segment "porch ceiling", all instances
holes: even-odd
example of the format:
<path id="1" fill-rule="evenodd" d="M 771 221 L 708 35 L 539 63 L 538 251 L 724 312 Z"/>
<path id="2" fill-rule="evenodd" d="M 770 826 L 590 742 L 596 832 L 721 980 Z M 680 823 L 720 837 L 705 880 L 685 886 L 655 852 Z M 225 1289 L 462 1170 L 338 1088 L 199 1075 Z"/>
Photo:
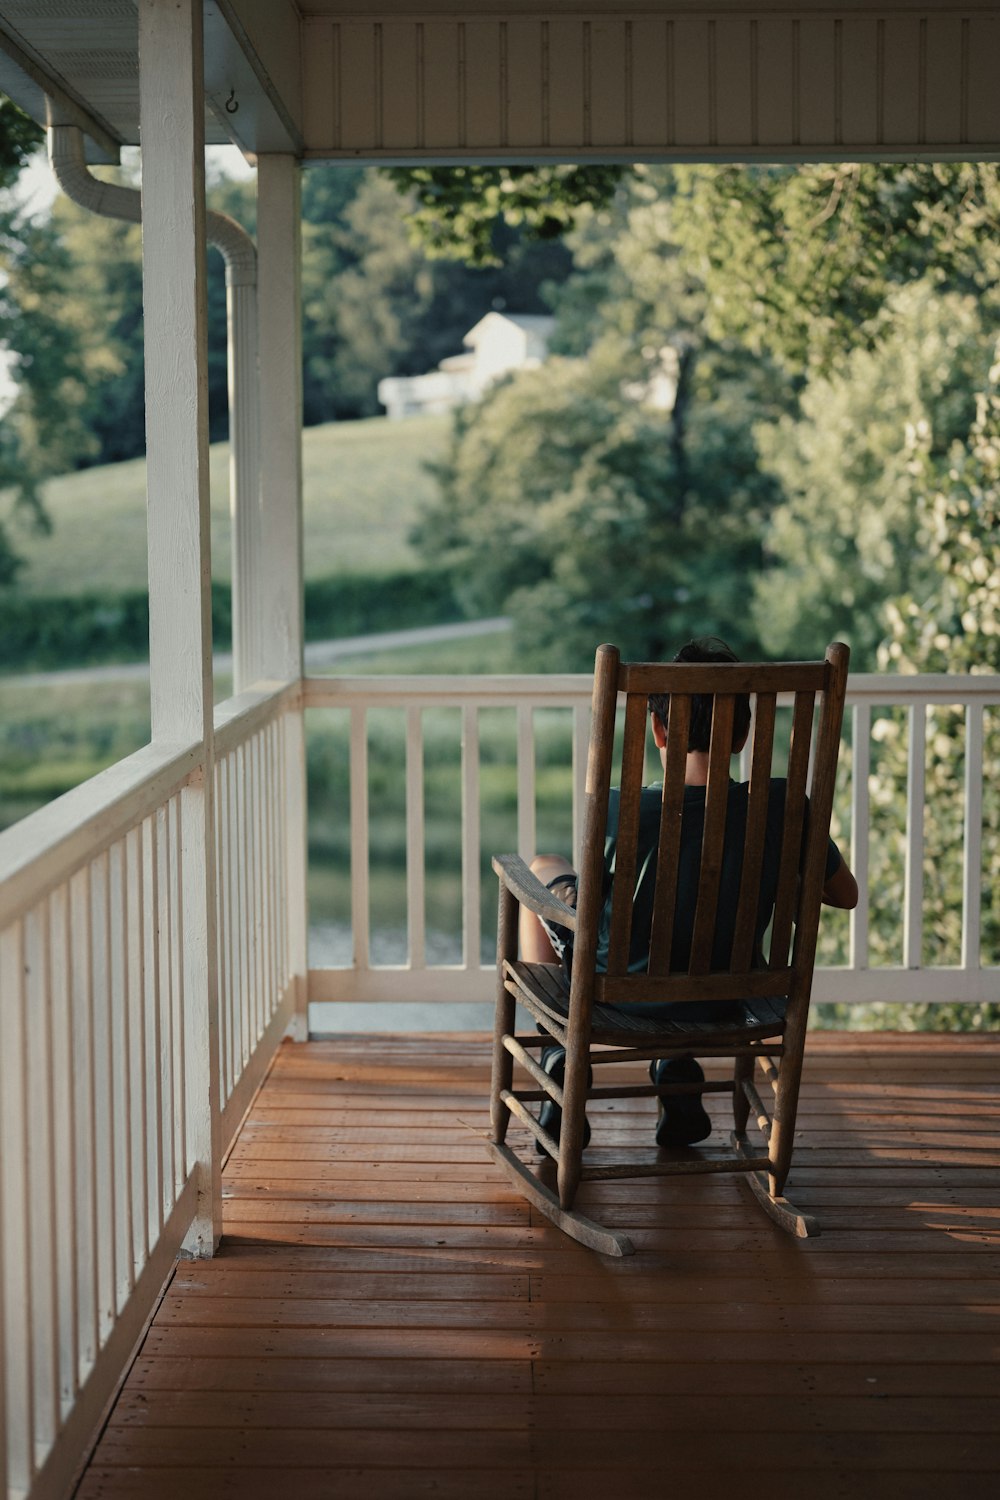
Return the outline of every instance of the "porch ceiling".
<path id="1" fill-rule="evenodd" d="M 0 0 L 0 88 L 39 122 L 46 123 L 48 97 L 57 123 L 77 124 L 85 131 L 90 161 L 116 161 L 120 145 L 139 145 L 138 0 Z M 206 141 L 210 144 L 235 143 L 248 154 L 270 151 L 299 153 L 303 144 L 299 124 L 299 15 L 291 0 L 268 0 L 267 5 L 204 0 L 206 118 Z M 257 23 L 248 32 L 241 13 Z"/>
<path id="2" fill-rule="evenodd" d="M 312 157 L 455 161 L 545 158 L 784 159 L 996 156 L 1000 150 L 1000 93 L 993 87 L 1000 58 L 1000 5 L 886 0 L 875 9 L 864 0 L 772 0 L 768 5 L 690 0 L 636 4 L 628 0 L 549 0 L 541 9 L 534 0 L 384 0 L 374 8 L 342 0 L 205 0 L 206 131 L 209 142 L 235 141 L 248 154 L 277 151 Z M 85 127 L 93 159 L 113 160 L 119 146 L 139 142 L 137 0 L 0 0 L 0 87 L 41 121 L 50 97 L 58 118 Z"/>

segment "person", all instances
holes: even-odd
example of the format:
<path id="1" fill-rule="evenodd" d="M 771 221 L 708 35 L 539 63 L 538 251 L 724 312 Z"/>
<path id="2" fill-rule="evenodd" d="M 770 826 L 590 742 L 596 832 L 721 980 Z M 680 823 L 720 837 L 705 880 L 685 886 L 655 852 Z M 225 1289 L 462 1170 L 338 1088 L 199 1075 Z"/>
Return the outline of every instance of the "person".
<path id="1" fill-rule="evenodd" d="M 711 695 L 694 695 L 691 708 L 671 967 L 679 972 L 687 968 L 697 895 L 709 760 L 712 708 Z M 654 895 L 662 788 L 658 784 L 642 789 L 629 972 L 646 970 Z M 726 967 L 731 950 L 745 836 L 748 784 L 731 782 L 713 951 L 713 967 Z M 691 1145 L 707 1137 L 712 1127 L 698 1091 L 661 1098 L 655 1140 L 660 1147 Z M 755 937 L 758 952 L 774 908 L 783 824 L 785 782 L 776 778 L 771 785 Z M 569 971 L 572 963 L 572 931 L 521 908 L 520 955 L 528 962 L 560 963 Z M 665 1002 L 621 1007 L 634 1013 L 677 1020 L 728 1021 L 738 1024 L 748 1018 L 748 1007 L 728 1002 Z M 597 966 L 600 971 L 606 965 L 618 822 L 618 791 L 610 793 L 604 860 L 606 897 L 598 930 Z M 857 881 L 832 838 L 829 842 L 822 899 L 828 905 L 851 910 L 858 902 Z M 576 906 L 577 874 L 568 860 L 554 853 L 535 856 L 529 867 L 541 881 L 569 906 Z M 693 1055 L 652 1060 L 649 1077 L 656 1084 L 704 1082 L 704 1073 Z M 688 642 L 674 657 L 674 662 L 736 662 L 740 659 L 718 637 L 701 637 Z M 665 767 L 668 698 L 654 696 L 649 703 L 652 738 Z M 735 704 L 731 755 L 737 756 L 746 744 L 751 723 L 750 697 L 741 694 Z M 543 1049 L 540 1064 L 557 1082 L 563 1081 L 565 1049 L 554 1044 Z M 543 1102 L 539 1122 L 558 1140 L 562 1112 L 552 1100 Z M 591 1133 L 585 1125 L 584 1146 Z"/>

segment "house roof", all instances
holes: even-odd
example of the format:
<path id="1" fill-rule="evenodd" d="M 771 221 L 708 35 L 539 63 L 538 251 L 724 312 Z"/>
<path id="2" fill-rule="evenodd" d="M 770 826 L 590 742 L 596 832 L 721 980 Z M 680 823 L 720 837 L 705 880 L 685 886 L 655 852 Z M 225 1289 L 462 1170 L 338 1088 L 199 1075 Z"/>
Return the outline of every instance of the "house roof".
<path id="1" fill-rule="evenodd" d="M 477 343 L 482 332 L 496 322 L 504 322 L 513 325 L 529 334 L 533 333 L 544 338 L 552 332 L 556 319 L 551 315 L 514 314 L 495 310 L 488 313 L 473 326 L 465 335 L 463 341 L 468 346 L 473 346 Z"/>

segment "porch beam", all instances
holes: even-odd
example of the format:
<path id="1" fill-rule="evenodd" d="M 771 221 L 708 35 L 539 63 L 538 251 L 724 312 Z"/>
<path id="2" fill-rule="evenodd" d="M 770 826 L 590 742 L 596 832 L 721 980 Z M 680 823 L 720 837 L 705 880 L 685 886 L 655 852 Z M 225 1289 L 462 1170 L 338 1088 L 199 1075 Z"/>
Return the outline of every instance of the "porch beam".
<path id="1" fill-rule="evenodd" d="M 213 775 L 213 717 L 209 510 L 202 0 L 139 0 L 139 41 L 147 450 L 151 713 L 153 743 L 199 741 L 203 768 L 181 794 L 182 985 L 185 1071 L 185 1173 L 192 1168 L 198 1181 L 197 1211 L 185 1245 L 192 1254 L 211 1254 L 221 1233 L 221 1176 L 216 967 Z"/>

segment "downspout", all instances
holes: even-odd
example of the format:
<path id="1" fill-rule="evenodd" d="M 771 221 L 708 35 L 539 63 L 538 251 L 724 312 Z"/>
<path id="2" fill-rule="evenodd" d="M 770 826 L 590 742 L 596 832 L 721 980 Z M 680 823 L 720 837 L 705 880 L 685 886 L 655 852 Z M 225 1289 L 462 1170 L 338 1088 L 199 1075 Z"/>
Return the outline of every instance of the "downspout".
<path id="1" fill-rule="evenodd" d="M 258 571 L 261 565 L 261 507 L 258 421 L 258 343 L 256 250 L 251 236 L 230 216 L 208 210 L 206 221 L 208 242 L 220 250 L 225 262 L 227 294 L 227 353 L 230 436 L 230 508 L 232 527 L 233 692 L 240 693 L 260 677 L 261 647 Z M 49 160 L 60 187 L 75 203 L 101 216 L 137 223 L 141 223 L 141 190 L 104 182 L 92 176 L 86 164 L 82 132 L 74 125 L 51 125 L 48 131 Z"/>

